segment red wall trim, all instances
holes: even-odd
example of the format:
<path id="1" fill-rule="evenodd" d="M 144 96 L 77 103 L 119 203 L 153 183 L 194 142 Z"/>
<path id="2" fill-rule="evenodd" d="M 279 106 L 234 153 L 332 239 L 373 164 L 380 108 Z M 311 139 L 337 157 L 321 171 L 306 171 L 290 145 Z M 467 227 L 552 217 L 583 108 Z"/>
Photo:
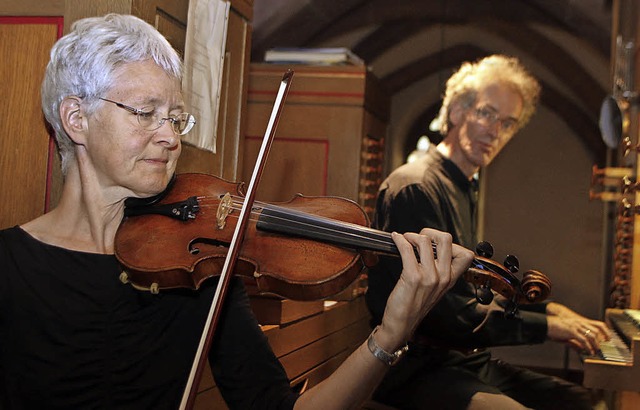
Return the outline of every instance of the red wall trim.
<path id="1" fill-rule="evenodd" d="M 57 26 L 57 39 L 62 38 L 64 27 L 64 16 L 0 16 L 0 24 L 49 24 Z"/>
<path id="2" fill-rule="evenodd" d="M 332 97 L 345 97 L 360 98 L 364 98 L 364 93 L 349 93 L 329 92 L 325 92 L 295 91 L 289 91 L 288 95 L 297 96 L 309 96 Z M 267 91 L 253 90 L 249 90 L 248 93 L 258 95 L 276 95 L 278 91 Z"/>

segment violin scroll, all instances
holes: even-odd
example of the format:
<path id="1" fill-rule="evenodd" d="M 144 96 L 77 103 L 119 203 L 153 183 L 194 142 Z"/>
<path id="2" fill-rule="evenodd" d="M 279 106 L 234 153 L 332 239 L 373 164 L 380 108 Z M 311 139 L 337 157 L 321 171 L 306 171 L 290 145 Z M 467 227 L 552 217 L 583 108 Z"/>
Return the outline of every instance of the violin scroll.
<path id="1" fill-rule="evenodd" d="M 549 296 L 551 288 L 551 281 L 547 276 L 536 270 L 528 270 L 523 276 L 521 284 L 522 292 L 526 299 L 530 303 L 536 303 L 546 299 Z"/>
<path id="2" fill-rule="evenodd" d="M 547 276 L 536 270 L 525 271 L 521 282 L 514 274 L 519 270 L 519 263 L 516 257 L 508 254 L 504 266 L 486 257 L 493 254 L 493 250 L 490 244 L 482 241 L 477 248 L 477 253 L 484 256 L 475 256 L 471 266 L 463 276 L 465 280 L 475 286 L 477 301 L 482 304 L 490 304 L 493 299 L 493 292 L 497 292 L 511 301 L 514 306 L 523 303 L 537 303 L 543 301 L 549 296 L 551 288 L 551 282 Z"/>

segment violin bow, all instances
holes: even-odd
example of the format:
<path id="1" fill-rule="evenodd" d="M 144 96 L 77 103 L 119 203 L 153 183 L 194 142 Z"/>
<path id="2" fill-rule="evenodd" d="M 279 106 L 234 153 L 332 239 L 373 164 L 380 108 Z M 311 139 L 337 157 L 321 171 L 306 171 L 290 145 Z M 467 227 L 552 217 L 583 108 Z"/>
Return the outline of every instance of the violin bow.
<path id="1" fill-rule="evenodd" d="M 213 299 L 187 383 L 185 388 L 180 406 L 180 410 L 189 410 L 193 407 L 206 358 L 212 342 L 214 332 L 220 316 L 221 309 L 240 250 L 255 198 L 256 191 L 264 169 L 269 151 L 270 151 L 279 119 L 290 85 L 294 72 L 289 69 L 282 78 L 272 111 L 247 191 L 234 232 Z"/>

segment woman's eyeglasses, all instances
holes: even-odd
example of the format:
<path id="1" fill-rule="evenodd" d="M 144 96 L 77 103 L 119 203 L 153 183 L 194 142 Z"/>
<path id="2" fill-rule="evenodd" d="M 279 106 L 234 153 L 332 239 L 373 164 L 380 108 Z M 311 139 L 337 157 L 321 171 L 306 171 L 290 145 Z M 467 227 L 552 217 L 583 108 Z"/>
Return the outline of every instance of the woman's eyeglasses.
<path id="1" fill-rule="evenodd" d="M 104 101 L 112 103 L 121 108 L 135 115 L 139 124 L 143 129 L 151 131 L 155 130 L 161 127 L 166 121 L 170 122 L 172 130 L 176 135 L 181 136 L 185 135 L 192 129 L 196 122 L 195 117 L 191 114 L 185 112 L 177 115 L 171 115 L 167 117 L 163 117 L 153 108 L 145 109 L 147 108 L 137 109 L 115 101 L 104 98 L 98 98 Z"/>

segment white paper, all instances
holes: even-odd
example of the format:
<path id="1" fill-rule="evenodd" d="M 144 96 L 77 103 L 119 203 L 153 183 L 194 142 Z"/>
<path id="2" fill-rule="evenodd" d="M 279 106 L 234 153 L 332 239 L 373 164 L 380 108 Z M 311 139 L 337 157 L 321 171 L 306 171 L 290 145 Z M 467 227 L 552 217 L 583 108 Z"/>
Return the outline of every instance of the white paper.
<path id="1" fill-rule="evenodd" d="M 196 124 L 191 132 L 184 137 L 184 141 L 205 150 L 216 153 L 216 137 L 222 75 L 223 71 L 227 30 L 230 2 L 221 0 L 191 0 L 189 4 L 184 61 L 186 66 L 183 81 L 183 94 L 188 111 L 196 117 Z"/>

